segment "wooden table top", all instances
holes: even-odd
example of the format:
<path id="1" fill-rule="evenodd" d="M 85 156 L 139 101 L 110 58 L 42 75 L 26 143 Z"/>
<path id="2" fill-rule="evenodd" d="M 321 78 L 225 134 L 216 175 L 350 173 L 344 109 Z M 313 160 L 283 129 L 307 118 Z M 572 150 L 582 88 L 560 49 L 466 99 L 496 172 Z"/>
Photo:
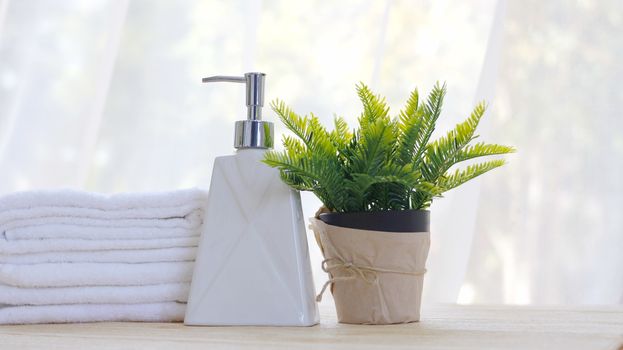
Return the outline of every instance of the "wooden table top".
<path id="1" fill-rule="evenodd" d="M 284 327 L 186 327 L 180 324 L 166 323 L 106 323 L 6 326 L 0 326 L 0 349 L 203 349 L 383 349 L 398 348 L 421 349 L 576 349 L 604 349 L 623 350 L 623 305 L 596 307 L 548 307 L 423 305 L 421 322 L 412 324 L 383 326 L 338 325 L 332 305 L 322 304 L 321 309 L 321 325 L 306 328 Z"/>

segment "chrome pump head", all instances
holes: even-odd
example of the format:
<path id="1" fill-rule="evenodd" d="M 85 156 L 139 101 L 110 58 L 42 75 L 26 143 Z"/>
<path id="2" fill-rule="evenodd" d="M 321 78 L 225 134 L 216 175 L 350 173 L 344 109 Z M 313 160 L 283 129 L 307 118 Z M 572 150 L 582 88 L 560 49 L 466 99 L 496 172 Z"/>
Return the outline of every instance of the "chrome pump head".
<path id="1" fill-rule="evenodd" d="M 273 147 L 274 139 L 274 126 L 272 122 L 262 121 L 262 108 L 264 104 L 264 89 L 265 73 L 252 72 L 245 73 L 243 77 L 233 76 L 214 76 L 201 79 L 203 83 L 214 82 L 225 82 L 246 83 L 246 89 L 247 119 L 235 122 L 235 130 L 234 147 L 237 149 L 267 149 Z"/>

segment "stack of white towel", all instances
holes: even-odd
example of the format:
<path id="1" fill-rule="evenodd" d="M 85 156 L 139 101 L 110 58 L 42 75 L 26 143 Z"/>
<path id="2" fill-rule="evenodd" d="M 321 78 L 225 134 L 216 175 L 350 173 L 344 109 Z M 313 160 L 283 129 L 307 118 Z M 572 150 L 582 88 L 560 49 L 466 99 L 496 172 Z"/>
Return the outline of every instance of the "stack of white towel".
<path id="1" fill-rule="evenodd" d="M 200 190 L 192 189 L 164 193 L 103 195 L 74 191 L 37 191 L 16 193 L 0 197 L 0 324 L 106 321 L 179 321 L 183 319 L 207 194 Z"/>

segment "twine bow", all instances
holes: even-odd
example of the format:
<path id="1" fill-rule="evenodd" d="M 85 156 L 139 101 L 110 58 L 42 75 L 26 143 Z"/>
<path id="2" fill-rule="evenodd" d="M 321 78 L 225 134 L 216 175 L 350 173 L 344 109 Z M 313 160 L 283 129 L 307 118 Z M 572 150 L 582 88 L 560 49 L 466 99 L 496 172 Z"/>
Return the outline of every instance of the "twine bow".
<path id="1" fill-rule="evenodd" d="M 322 261 L 322 270 L 332 276 L 336 270 L 342 270 L 346 272 L 347 276 L 332 277 L 326 281 L 316 299 L 317 303 L 321 301 L 324 293 L 329 286 L 338 281 L 342 281 L 351 280 L 359 278 L 368 284 L 373 284 L 378 283 L 378 273 L 389 273 L 416 276 L 420 276 L 426 273 L 426 269 L 413 272 L 381 268 L 369 266 L 358 265 L 351 262 L 347 262 L 337 258 L 328 258 Z M 333 260 L 334 264 L 328 264 Z"/>

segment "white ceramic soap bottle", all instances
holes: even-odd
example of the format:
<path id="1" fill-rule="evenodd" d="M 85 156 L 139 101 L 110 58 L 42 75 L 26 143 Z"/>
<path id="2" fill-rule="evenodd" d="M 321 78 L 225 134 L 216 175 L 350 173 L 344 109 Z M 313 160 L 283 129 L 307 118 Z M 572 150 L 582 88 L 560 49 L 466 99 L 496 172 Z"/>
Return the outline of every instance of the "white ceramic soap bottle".
<path id="1" fill-rule="evenodd" d="M 305 229 L 299 193 L 290 189 L 281 181 L 278 171 L 261 162 L 265 151 L 273 146 L 273 123 L 260 120 L 264 97 L 264 73 L 247 73 L 242 77 L 231 77 L 219 76 L 204 78 L 202 82 L 236 82 L 245 83 L 248 112 L 246 120 L 236 122 L 234 147 L 238 150 L 234 155 L 215 158 L 204 225 L 200 241 L 184 323 L 190 325 L 253 325 L 310 326 L 318 323 L 319 317 L 314 295 L 314 288 Z"/>

